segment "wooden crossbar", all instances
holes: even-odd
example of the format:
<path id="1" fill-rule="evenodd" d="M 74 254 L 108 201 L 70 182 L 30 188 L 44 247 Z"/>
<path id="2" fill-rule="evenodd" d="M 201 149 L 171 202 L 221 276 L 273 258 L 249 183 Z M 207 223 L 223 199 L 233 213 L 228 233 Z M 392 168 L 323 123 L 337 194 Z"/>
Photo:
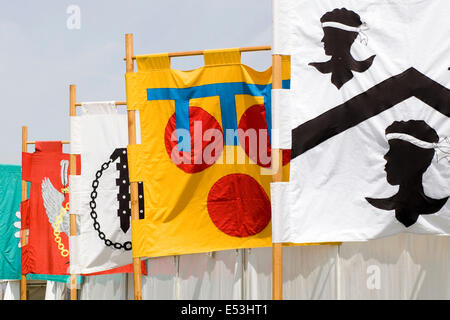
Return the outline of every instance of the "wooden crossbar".
<path id="1" fill-rule="evenodd" d="M 187 51 L 177 52 L 163 53 L 166 54 L 170 57 L 178 57 L 191 56 L 202 55 L 208 50 L 196 50 L 192 51 Z M 238 50 L 241 52 L 250 52 L 263 51 L 267 51 L 271 50 L 271 46 L 252 46 L 254 47 L 249 47 L 231 48 L 234 49 Z M 136 60 L 136 56 L 132 56 L 131 58 L 132 60 Z M 231 50 L 229 49 L 222 49 L 225 50 Z M 128 58 L 124 58 L 125 61 Z"/>

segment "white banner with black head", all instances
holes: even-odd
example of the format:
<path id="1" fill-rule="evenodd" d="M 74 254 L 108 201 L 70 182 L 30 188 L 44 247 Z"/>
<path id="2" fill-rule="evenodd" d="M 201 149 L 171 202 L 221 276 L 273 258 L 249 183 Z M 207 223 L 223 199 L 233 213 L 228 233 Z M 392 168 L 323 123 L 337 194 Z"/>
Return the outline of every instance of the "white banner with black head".
<path id="1" fill-rule="evenodd" d="M 291 55 L 291 87 L 289 108 L 274 105 L 292 113 L 279 125 L 290 128 L 292 145 L 290 183 L 272 184 L 274 242 L 292 242 L 299 243 L 341 241 L 363 241 L 405 232 L 435 234 L 450 234 L 450 89 L 450 1 L 446 0 L 363 0 L 274 0 L 274 53 Z"/>
<path id="2" fill-rule="evenodd" d="M 71 260 L 70 269 L 71 274 L 89 274 L 108 270 L 127 265 L 132 264 L 130 216 L 130 201 L 127 157 L 128 131 L 126 114 L 120 114 L 114 102 L 102 102 L 98 103 L 83 103 L 81 109 L 81 115 L 71 118 L 71 153 L 80 155 L 81 161 L 81 176 L 70 176 L 70 201 L 71 213 L 76 214 L 78 227 L 77 236 L 70 237 L 70 256 Z"/>

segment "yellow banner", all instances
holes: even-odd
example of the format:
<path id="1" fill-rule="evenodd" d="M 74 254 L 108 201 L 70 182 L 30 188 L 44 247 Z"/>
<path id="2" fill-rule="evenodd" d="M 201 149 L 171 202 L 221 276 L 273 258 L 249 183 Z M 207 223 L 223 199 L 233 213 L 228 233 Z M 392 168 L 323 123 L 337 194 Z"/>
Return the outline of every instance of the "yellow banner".
<path id="1" fill-rule="evenodd" d="M 139 110 L 140 128 L 140 144 L 128 146 L 130 182 L 144 182 L 145 218 L 132 222 L 133 257 L 149 257 L 184 254 L 243 248 L 272 246 L 271 234 L 270 184 L 272 179 L 270 168 L 271 108 L 272 69 L 260 72 L 241 64 L 239 50 L 211 50 L 204 53 L 205 66 L 191 71 L 170 70 L 170 58 L 166 55 L 137 56 L 138 72 L 126 74 L 127 103 L 129 110 Z M 283 62 L 283 87 L 289 88 L 290 66 L 287 56 Z M 283 171 L 286 178 L 289 173 L 289 155 L 286 151 Z"/>

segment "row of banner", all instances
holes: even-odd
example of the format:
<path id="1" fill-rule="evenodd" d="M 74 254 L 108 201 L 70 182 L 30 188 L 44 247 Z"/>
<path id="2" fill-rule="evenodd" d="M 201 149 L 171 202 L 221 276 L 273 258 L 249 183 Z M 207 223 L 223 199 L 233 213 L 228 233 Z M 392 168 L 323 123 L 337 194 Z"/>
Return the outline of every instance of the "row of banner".
<path id="1" fill-rule="evenodd" d="M 273 53 L 283 55 L 283 89 L 272 89 L 272 69 L 260 72 L 242 64 L 240 50 L 205 50 L 203 67 L 190 71 L 171 70 L 169 55 L 136 56 L 137 71 L 126 75 L 127 109 L 139 112 L 139 144 L 129 145 L 127 116 L 118 112 L 115 102 L 82 103 L 80 115 L 71 118 L 71 154 L 77 155 L 77 174 L 70 176 L 69 155 L 62 153 L 62 142 L 38 142 L 34 153 L 23 153 L 22 168 L 1 166 L 1 234 L 0 278 L 17 279 L 20 274 L 81 275 L 131 271 L 132 258 L 156 257 L 244 248 L 267 247 L 275 243 L 307 244 L 352 241 L 365 241 L 405 232 L 449 235 L 450 231 L 450 121 L 449 23 L 450 3 L 446 0 L 415 1 L 357 0 L 274 0 Z M 283 182 L 272 183 L 271 148 L 283 149 Z M 139 219 L 131 221 L 129 182 L 137 182 L 139 187 Z M 20 195 L 20 171 L 23 180 L 30 182 L 29 199 L 16 206 Z M 77 216 L 77 236 L 70 236 L 69 212 Z M 28 231 L 27 242 L 20 252 L 17 230 Z"/>

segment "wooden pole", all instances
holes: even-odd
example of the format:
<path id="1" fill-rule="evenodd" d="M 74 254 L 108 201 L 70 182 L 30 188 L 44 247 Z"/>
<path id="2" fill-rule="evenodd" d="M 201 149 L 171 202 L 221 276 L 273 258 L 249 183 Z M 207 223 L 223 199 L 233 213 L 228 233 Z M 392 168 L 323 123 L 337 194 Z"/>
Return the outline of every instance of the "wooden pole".
<path id="1" fill-rule="evenodd" d="M 272 248 L 272 294 L 273 300 L 282 300 L 282 284 L 283 280 L 282 267 L 282 257 L 283 259 L 282 244 L 280 243 L 273 243 Z M 273 54 L 273 65 L 272 69 L 273 81 L 273 89 L 282 89 L 282 59 L 281 55 Z M 283 173 L 282 166 L 283 168 L 282 157 L 282 149 L 272 149 L 272 166 L 277 169 L 273 176 L 273 182 L 281 182 L 283 178 Z"/>
<path id="2" fill-rule="evenodd" d="M 70 117 L 75 117 L 76 115 L 76 85 L 70 85 Z M 70 300 L 77 300 L 77 281 L 76 283 L 77 276 L 70 274 Z M 71 213 L 70 213 L 70 236 L 77 236 L 76 215 Z M 72 176 L 76 175 L 77 168 L 76 167 L 76 154 L 70 154 L 70 175 Z M 71 206 L 69 206 L 69 210 L 71 211 Z"/>
<path id="3" fill-rule="evenodd" d="M 134 289 L 134 294 L 135 300 L 142 300 L 142 291 L 141 266 L 141 262 L 140 258 L 133 258 L 133 267 Z M 139 220 L 138 186 L 137 182 L 130 182 L 131 211 L 131 221 Z M 134 73 L 133 48 L 133 34 L 125 34 L 126 56 L 126 73 Z M 128 110 L 128 129 L 129 145 L 133 145 L 136 144 L 136 116 L 134 110 Z"/>
<path id="4" fill-rule="evenodd" d="M 36 141 L 27 141 L 26 144 L 29 145 L 35 145 L 36 143 Z M 66 144 L 70 144 L 70 141 L 61 141 L 61 142 L 63 145 Z"/>
<path id="5" fill-rule="evenodd" d="M 116 101 L 115 104 L 117 106 L 122 106 L 127 104 L 127 102 L 125 101 Z M 75 103 L 75 106 L 78 107 L 82 106 L 82 103 Z"/>
<path id="6" fill-rule="evenodd" d="M 20 287 L 20 299 L 23 300 L 27 300 L 27 285 L 26 274 L 21 274 Z M 27 152 L 27 147 L 28 131 L 26 126 L 22 126 L 22 152 Z M 27 198 L 27 183 L 26 181 L 22 179 L 22 184 L 21 197 L 22 201 L 25 201 Z M 21 247 L 23 251 L 23 247 L 27 244 L 26 231 L 22 227 L 20 231 L 21 241 Z M 23 220 L 23 216 L 21 216 L 22 222 Z"/>
<path id="7" fill-rule="evenodd" d="M 173 52 L 167 53 L 168 57 L 177 57 L 190 56 L 203 55 L 205 51 L 206 50 L 193 50 L 195 51 L 191 51 Z M 253 47 L 244 47 L 236 48 L 241 52 L 247 52 L 262 51 L 266 51 L 271 50 L 271 46 L 255 46 Z M 134 60 L 137 58 L 133 55 L 130 59 Z M 128 58 L 124 58 L 125 61 Z"/>

